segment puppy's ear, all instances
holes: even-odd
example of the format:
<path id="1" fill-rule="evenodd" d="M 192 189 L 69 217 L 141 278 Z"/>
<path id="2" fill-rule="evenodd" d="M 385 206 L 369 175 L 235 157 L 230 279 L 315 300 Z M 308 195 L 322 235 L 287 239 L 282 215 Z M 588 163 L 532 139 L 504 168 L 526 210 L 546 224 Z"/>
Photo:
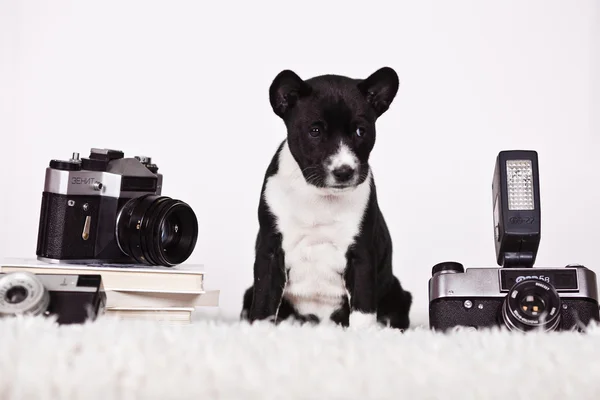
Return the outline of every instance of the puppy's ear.
<path id="1" fill-rule="evenodd" d="M 399 87 L 399 80 L 396 72 L 391 67 L 384 67 L 371 74 L 368 78 L 358 83 L 358 88 L 363 94 L 374 109 L 378 117 L 388 110 L 389 107 L 396 95 Z"/>
<path id="2" fill-rule="evenodd" d="M 299 98 L 305 96 L 309 95 L 311 91 L 311 87 L 300 78 L 297 74 L 290 70 L 284 70 L 277 75 L 271 85 L 269 91 L 270 102 L 274 112 L 279 116 L 283 118 L 287 112 L 293 108 Z"/>

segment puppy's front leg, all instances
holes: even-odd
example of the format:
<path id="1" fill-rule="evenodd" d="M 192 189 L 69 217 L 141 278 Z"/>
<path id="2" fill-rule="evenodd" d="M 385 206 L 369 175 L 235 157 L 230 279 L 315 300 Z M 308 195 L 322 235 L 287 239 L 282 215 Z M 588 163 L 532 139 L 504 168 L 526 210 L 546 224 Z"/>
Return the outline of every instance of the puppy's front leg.
<path id="1" fill-rule="evenodd" d="M 281 301 L 285 284 L 285 278 L 284 255 L 281 245 L 281 238 L 272 236 L 257 245 L 254 267 L 254 279 L 253 300 L 249 315 L 250 321 L 270 319 L 275 320 L 277 311 Z"/>
<path id="2" fill-rule="evenodd" d="M 369 261 L 367 256 L 354 252 L 350 252 L 347 258 L 348 260 L 345 278 L 346 288 L 349 293 L 349 303 L 350 307 L 349 324 L 351 328 L 356 327 L 360 328 L 374 326 L 377 324 L 376 276 L 376 267 Z"/>

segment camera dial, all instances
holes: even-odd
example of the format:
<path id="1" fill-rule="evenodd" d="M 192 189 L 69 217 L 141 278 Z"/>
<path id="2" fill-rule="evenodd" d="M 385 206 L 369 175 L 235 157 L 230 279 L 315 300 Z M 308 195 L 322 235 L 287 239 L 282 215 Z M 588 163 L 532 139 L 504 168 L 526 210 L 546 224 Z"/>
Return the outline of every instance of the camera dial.
<path id="1" fill-rule="evenodd" d="M 464 273 L 464 268 L 462 264 L 457 262 L 448 261 L 446 262 L 442 262 L 437 264 L 433 266 L 432 271 L 432 275 L 451 273 Z"/>
<path id="2" fill-rule="evenodd" d="M 156 164 L 152 163 L 152 161 L 151 157 L 145 156 L 135 156 L 134 158 L 137 160 L 147 168 L 153 173 L 157 173 L 158 171 L 158 167 Z"/>
<path id="3" fill-rule="evenodd" d="M 6 316 L 20 314 L 24 314 L 39 315 L 44 313 L 48 308 L 50 300 L 49 294 L 46 288 L 37 278 L 34 274 L 27 272 L 13 272 L 0 277 L 0 316 Z"/>
<path id="4" fill-rule="evenodd" d="M 509 330 L 525 332 L 530 330 L 539 329 L 545 331 L 553 331 L 557 329 L 560 323 L 560 314 L 561 300 L 555 288 L 549 283 L 536 279 L 525 279 L 515 284 L 509 291 L 503 303 L 501 311 L 502 321 Z"/>
<path id="5" fill-rule="evenodd" d="M 150 164 L 151 162 L 151 157 L 145 156 L 135 156 L 134 158 L 138 160 L 140 163 L 145 164 Z"/>

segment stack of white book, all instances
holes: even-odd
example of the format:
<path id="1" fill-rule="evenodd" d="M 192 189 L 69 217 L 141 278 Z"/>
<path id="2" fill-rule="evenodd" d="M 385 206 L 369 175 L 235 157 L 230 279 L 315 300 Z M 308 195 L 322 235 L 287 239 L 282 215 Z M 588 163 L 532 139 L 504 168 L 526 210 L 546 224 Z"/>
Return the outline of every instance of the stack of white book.
<path id="1" fill-rule="evenodd" d="M 0 261 L 0 273 L 7 273 L 19 271 L 26 271 L 36 274 L 96 274 L 101 275 L 106 297 L 106 315 L 111 315 L 123 319 L 153 320 L 186 324 L 191 322 L 192 314 L 197 307 L 217 307 L 219 303 L 219 290 L 205 290 L 205 272 L 202 265 L 180 265 L 172 268 L 166 267 L 135 265 L 92 265 L 70 264 L 53 264 L 31 259 L 6 258 Z"/>

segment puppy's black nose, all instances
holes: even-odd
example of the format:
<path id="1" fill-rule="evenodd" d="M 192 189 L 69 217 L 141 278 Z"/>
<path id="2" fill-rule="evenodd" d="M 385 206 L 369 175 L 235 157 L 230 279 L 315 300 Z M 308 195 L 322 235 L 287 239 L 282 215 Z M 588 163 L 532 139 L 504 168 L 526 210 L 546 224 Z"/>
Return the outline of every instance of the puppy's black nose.
<path id="1" fill-rule="evenodd" d="M 355 170 L 349 166 L 345 165 L 340 167 L 333 170 L 332 173 L 335 177 L 338 182 L 346 182 L 352 178 L 355 172 Z"/>

